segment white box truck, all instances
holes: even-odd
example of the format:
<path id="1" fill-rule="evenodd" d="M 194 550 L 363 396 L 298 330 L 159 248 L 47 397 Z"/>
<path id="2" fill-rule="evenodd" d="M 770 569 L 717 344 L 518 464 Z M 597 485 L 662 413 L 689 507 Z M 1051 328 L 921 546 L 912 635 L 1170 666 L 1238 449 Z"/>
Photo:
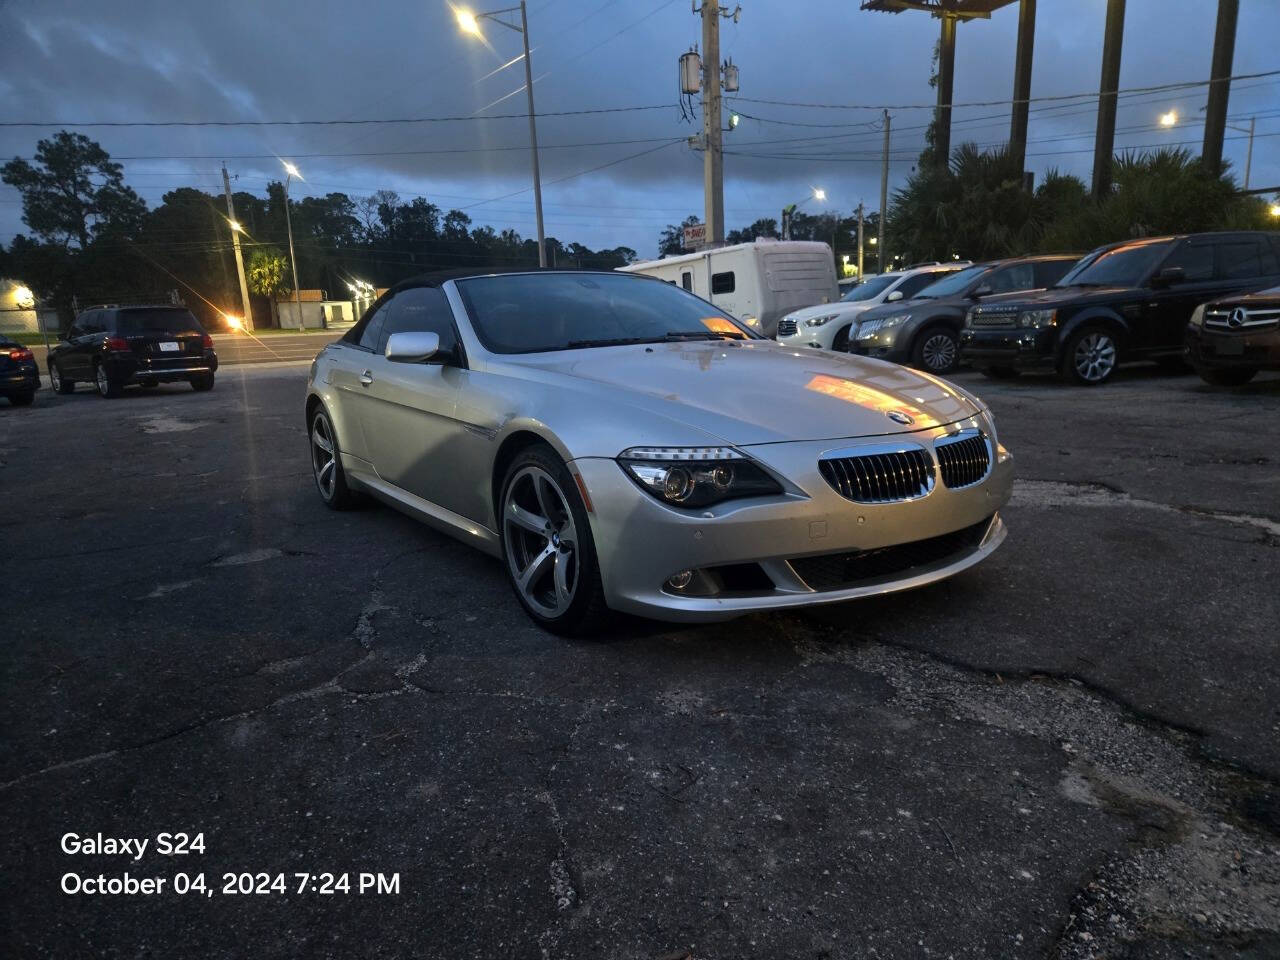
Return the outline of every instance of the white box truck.
<path id="1" fill-rule="evenodd" d="M 663 279 L 706 299 L 767 337 L 774 337 L 779 318 L 798 308 L 837 301 L 839 294 L 832 253 L 828 245 L 820 242 L 758 240 L 682 255 L 632 264 L 619 269 Z"/>

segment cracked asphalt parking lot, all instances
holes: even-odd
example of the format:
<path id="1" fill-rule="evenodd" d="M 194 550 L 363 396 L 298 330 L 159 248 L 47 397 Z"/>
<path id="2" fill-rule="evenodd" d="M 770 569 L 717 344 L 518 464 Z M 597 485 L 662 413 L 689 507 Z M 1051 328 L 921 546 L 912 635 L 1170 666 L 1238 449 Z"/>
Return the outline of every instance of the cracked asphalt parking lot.
<path id="1" fill-rule="evenodd" d="M 0 880 L 7 956 L 38 957 L 778 958 L 783 957 L 1278 957 L 1280 946 L 1280 376 L 1229 392 L 1135 368 L 1100 390 L 957 377 L 989 400 L 1019 469 L 1007 543 L 987 562 L 939 586 L 882 599 L 693 628 L 624 621 L 611 636 L 570 643 L 534 629 L 512 598 L 498 563 L 381 506 L 339 515 L 324 509 L 311 486 L 299 408 L 306 368 L 225 368 L 210 395 L 172 386 L 111 401 L 41 392 L 33 409 L 0 408 L 0 485 L 4 555 Z M 222 894 L 222 873 L 398 872 L 399 895 Z M 63 874 L 167 876 L 203 871 L 216 895 L 92 896 L 60 893 Z M 162 831 L 204 832 L 204 855 L 128 858 L 63 854 L 63 834 L 153 838 Z"/>

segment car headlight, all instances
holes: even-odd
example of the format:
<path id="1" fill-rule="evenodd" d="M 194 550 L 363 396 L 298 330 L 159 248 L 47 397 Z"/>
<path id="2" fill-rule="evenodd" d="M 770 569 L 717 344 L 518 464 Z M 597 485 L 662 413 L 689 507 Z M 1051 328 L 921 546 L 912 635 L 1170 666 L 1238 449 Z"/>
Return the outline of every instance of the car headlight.
<path id="1" fill-rule="evenodd" d="M 976 314 L 977 308 L 975 307 L 971 307 L 965 312 L 964 327 L 973 327 L 973 320 Z"/>
<path id="2" fill-rule="evenodd" d="M 760 329 L 760 324 L 758 318 L 749 315 L 745 315 L 741 319 L 744 324 L 754 329 Z"/>
<path id="3" fill-rule="evenodd" d="M 807 327 L 819 327 L 824 325 L 837 317 L 837 314 L 828 314 L 809 318 L 804 321 Z"/>
<path id="4" fill-rule="evenodd" d="M 885 317 L 880 323 L 880 329 L 892 328 L 907 322 L 911 319 L 911 315 L 907 313 Z"/>
<path id="5" fill-rule="evenodd" d="M 686 508 L 700 508 L 734 498 L 782 493 L 782 487 L 761 468 L 739 452 L 729 447 L 635 447 L 623 451 L 617 458 L 620 465 L 647 492 L 668 505 Z"/>
<path id="6" fill-rule="evenodd" d="M 1197 328 L 1202 327 L 1204 322 L 1205 304 L 1200 304 L 1194 309 L 1189 321 L 1190 325 Z"/>
<path id="7" fill-rule="evenodd" d="M 1018 315 L 1018 326 L 1021 327 L 1038 329 L 1052 326 L 1056 324 L 1056 309 L 1024 311 Z"/>

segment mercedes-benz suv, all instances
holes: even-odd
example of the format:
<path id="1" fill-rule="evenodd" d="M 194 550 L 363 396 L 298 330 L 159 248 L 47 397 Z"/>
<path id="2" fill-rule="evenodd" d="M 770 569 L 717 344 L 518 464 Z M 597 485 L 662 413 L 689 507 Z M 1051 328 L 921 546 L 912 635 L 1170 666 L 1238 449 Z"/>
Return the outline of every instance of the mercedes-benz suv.
<path id="1" fill-rule="evenodd" d="M 76 382 L 92 382 L 103 398 L 116 398 L 129 383 L 152 388 L 163 382 L 188 381 L 196 391 L 212 390 L 218 362 L 212 339 L 188 309 L 178 306 L 135 306 L 127 307 L 100 307 L 83 311 L 63 335 L 63 341 L 49 352 L 48 367 L 52 388 L 61 395 L 73 392 Z"/>

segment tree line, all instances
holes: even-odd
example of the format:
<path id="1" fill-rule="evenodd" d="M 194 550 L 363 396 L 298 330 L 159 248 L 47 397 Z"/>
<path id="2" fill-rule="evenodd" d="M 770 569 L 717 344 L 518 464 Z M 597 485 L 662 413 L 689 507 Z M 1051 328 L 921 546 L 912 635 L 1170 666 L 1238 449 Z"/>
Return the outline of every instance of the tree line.
<path id="1" fill-rule="evenodd" d="M 0 179 L 20 191 L 27 234 L 18 234 L 7 247 L 0 246 L 0 276 L 17 278 L 34 291 L 40 303 L 69 318 L 76 303 L 158 300 L 174 288 L 202 319 L 216 321 L 223 310 L 239 312 L 239 295 L 225 197 L 186 186 L 167 192 L 153 209 L 125 182 L 123 169 L 99 144 L 80 134 L 63 131 L 38 142 L 32 162 L 18 157 L 0 167 Z M 339 192 L 288 199 L 300 288 L 326 290 L 331 298 L 346 299 L 356 279 L 381 288 L 425 271 L 472 266 L 538 267 L 537 244 L 514 230 L 475 225 L 464 210 L 444 210 L 423 197 L 403 199 L 393 190 L 355 198 Z M 292 293 L 283 183 L 271 182 L 265 196 L 237 190 L 233 197 L 251 293 L 266 298 Z M 558 266 L 609 269 L 635 261 L 637 252 L 624 246 L 600 250 L 547 237 L 548 261 Z"/>

